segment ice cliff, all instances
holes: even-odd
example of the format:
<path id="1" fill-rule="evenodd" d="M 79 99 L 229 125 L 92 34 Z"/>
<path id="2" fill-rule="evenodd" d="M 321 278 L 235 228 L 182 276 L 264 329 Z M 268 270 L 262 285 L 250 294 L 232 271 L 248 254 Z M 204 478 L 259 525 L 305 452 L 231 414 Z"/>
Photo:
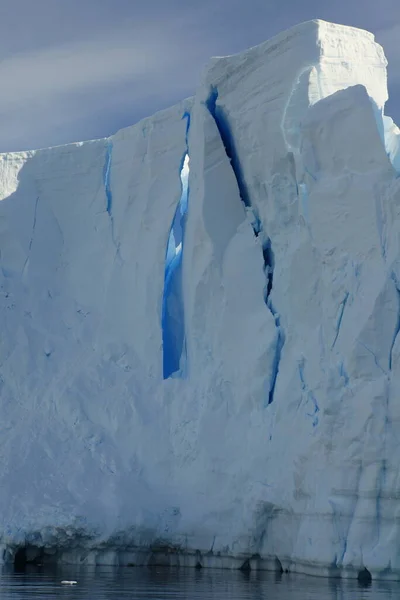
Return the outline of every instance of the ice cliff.
<path id="1" fill-rule="evenodd" d="M 400 132 L 383 111 L 387 95 L 385 56 L 371 33 L 314 20 L 298 26 L 245 53 L 210 61 L 194 98 L 121 131 L 109 139 L 0 156 L 0 406 L 0 538 L 4 561 L 37 559 L 98 564 L 157 563 L 276 569 L 354 577 L 360 574 L 391 578 L 400 577 L 400 343 Z"/>

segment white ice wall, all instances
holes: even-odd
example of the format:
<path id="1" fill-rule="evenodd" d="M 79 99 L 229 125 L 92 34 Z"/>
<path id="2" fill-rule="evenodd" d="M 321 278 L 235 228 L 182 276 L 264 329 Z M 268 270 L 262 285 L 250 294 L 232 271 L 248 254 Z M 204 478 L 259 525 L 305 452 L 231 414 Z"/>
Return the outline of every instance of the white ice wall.
<path id="1" fill-rule="evenodd" d="M 397 459 L 398 420 L 399 226 L 400 191 L 393 152 L 383 146 L 382 110 L 387 97 L 385 57 L 370 33 L 315 20 L 297 27 L 241 55 L 213 60 L 207 69 L 195 97 L 104 140 L 0 157 L 0 309 L 1 457 L 0 533 L 6 558 L 25 543 L 62 549 L 64 560 L 126 564 L 134 549 L 154 548 L 151 560 L 161 560 L 153 545 L 175 547 L 174 559 L 211 566 L 239 564 L 253 555 L 252 566 L 270 566 L 277 557 L 285 569 L 353 576 L 365 566 L 376 576 L 399 576 L 396 499 L 399 493 Z M 185 361 L 184 373 L 164 381 L 161 319 L 167 239 L 181 192 L 180 171 L 185 153 L 190 154 L 189 203 L 183 248 L 182 285 Z M 135 562 L 149 560 L 145 551 Z"/>

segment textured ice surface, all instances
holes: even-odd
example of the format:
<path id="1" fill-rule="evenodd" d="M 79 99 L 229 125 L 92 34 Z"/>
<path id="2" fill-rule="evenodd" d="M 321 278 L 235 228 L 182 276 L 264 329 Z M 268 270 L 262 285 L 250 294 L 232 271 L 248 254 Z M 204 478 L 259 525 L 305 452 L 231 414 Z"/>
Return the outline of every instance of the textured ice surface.
<path id="1" fill-rule="evenodd" d="M 400 130 L 390 117 L 383 116 L 385 139 L 385 144 L 386 150 L 391 161 L 396 170 L 400 175 Z"/>
<path id="2" fill-rule="evenodd" d="M 244 53 L 210 61 L 195 97 L 117 133 L 113 138 L 32 152 L 0 155 L 0 398 L 2 419 L 0 429 L 0 534 L 5 560 L 10 560 L 17 547 L 26 545 L 32 557 L 42 546 L 64 561 L 98 563 L 159 562 L 213 566 L 281 567 L 304 572 L 356 576 L 365 566 L 376 578 L 400 576 L 399 502 L 400 376 L 399 349 L 400 229 L 399 131 L 383 112 L 386 96 L 386 59 L 370 33 L 313 20 Z M 185 197 L 184 157 L 190 159 L 189 198 Z"/>

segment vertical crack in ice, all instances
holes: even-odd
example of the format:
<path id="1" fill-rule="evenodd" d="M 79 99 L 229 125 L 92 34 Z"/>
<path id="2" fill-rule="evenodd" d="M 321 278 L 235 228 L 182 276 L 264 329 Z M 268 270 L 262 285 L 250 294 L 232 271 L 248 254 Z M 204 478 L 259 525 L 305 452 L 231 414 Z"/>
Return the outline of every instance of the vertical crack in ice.
<path id="1" fill-rule="evenodd" d="M 348 521 L 348 524 L 342 536 L 338 530 L 338 536 L 342 546 L 342 551 L 339 559 L 336 564 L 342 566 L 347 552 L 348 542 L 353 524 L 354 523 L 358 502 L 360 495 L 360 483 L 363 470 L 362 460 L 361 460 L 354 478 L 354 494 L 352 494 L 352 499 L 350 508 L 348 513 L 341 513 L 339 516 L 339 523 L 343 517 L 347 517 Z M 335 512 L 336 508 L 331 501 L 330 503 Z"/>
<path id="2" fill-rule="evenodd" d="M 339 365 L 339 373 L 342 378 L 343 378 L 345 387 L 348 387 L 349 381 L 349 376 L 345 368 L 343 360 L 342 360 Z"/>
<path id="3" fill-rule="evenodd" d="M 165 260 L 164 287 L 162 307 L 163 372 L 164 380 L 172 376 L 183 377 L 183 363 L 186 357 L 185 327 L 182 282 L 182 266 L 184 243 L 184 236 L 188 206 L 189 190 L 189 168 L 188 135 L 190 124 L 190 114 L 186 113 L 182 116 L 187 120 L 186 131 L 186 148 L 180 168 L 181 196 L 172 221 L 167 246 Z"/>
<path id="4" fill-rule="evenodd" d="M 272 292 L 275 263 L 275 259 L 271 244 L 269 237 L 263 245 L 264 270 L 267 281 L 265 289 L 265 295 L 264 299 L 266 304 L 274 318 L 277 331 L 277 336 L 274 359 L 272 367 L 272 374 L 270 382 L 270 387 L 268 397 L 268 404 L 273 403 L 276 384 L 279 371 L 282 350 L 284 345 L 284 335 L 281 327 L 279 314 L 275 309 L 270 297 Z"/>
<path id="5" fill-rule="evenodd" d="M 275 349 L 275 354 L 273 363 L 272 368 L 272 373 L 268 398 L 268 404 L 272 403 L 274 399 L 275 390 L 278 376 L 279 372 L 282 350 L 284 345 L 284 337 L 280 323 L 279 317 L 273 309 L 271 304 L 268 304 L 269 307 L 274 317 L 277 330 L 277 339 Z"/>
<path id="6" fill-rule="evenodd" d="M 28 266 L 32 247 L 34 238 L 37 220 L 37 213 L 38 209 L 39 195 L 36 199 L 35 203 L 32 228 L 31 236 L 29 244 L 27 256 L 23 267 L 22 274 L 23 275 L 24 275 Z"/>
<path id="7" fill-rule="evenodd" d="M 35 231 L 37 220 L 37 214 L 39 198 L 38 196 L 36 199 L 34 211 L 34 216 L 33 220 L 32 233 L 29 245 L 29 252 L 30 252 L 32 247 Z"/>
<path id="8" fill-rule="evenodd" d="M 309 210 L 308 212 L 309 196 L 308 187 L 306 183 L 302 182 L 303 183 L 298 183 L 297 187 L 298 191 L 298 196 L 300 201 L 302 214 L 305 223 L 308 224 L 309 222 Z"/>
<path id="9" fill-rule="evenodd" d="M 112 157 L 113 143 L 109 140 L 107 141 L 105 161 L 103 171 L 103 180 L 106 198 L 106 209 L 108 214 L 111 218 L 112 212 L 112 194 L 110 182 L 110 177 Z"/>
<path id="10" fill-rule="evenodd" d="M 389 378 L 386 382 L 386 388 L 384 410 L 384 414 L 382 415 L 383 421 L 383 431 L 381 452 L 378 454 L 381 458 L 379 471 L 376 477 L 376 491 L 375 506 L 376 528 L 376 541 L 374 548 L 379 546 L 382 530 L 382 521 L 384 517 L 382 513 L 382 499 L 384 498 L 385 486 L 387 483 L 387 442 L 389 426 L 389 397 L 390 393 L 389 384 Z M 376 414 L 374 418 L 378 418 Z"/>
<path id="11" fill-rule="evenodd" d="M 301 382 L 302 392 L 306 399 L 306 404 L 307 406 L 310 402 L 312 406 L 312 412 L 307 412 L 305 416 L 312 418 L 312 422 L 313 428 L 317 426 L 319 422 L 318 414 L 320 410 L 319 406 L 315 397 L 313 393 L 310 389 L 305 380 L 304 370 L 305 366 L 305 360 L 303 356 L 298 364 L 299 377 Z"/>
<path id="12" fill-rule="evenodd" d="M 400 288 L 395 273 L 392 273 L 391 277 L 396 289 L 398 300 L 398 316 L 396 325 L 391 345 L 389 353 L 389 371 L 392 371 L 393 352 L 398 335 L 400 331 Z"/>
<path id="13" fill-rule="evenodd" d="M 375 364 L 378 369 L 384 374 L 387 375 L 387 373 L 381 365 L 380 365 L 377 357 L 373 350 L 366 345 L 365 343 L 358 340 L 358 343 L 366 350 L 371 354 L 374 359 Z"/>
<path id="14" fill-rule="evenodd" d="M 375 198 L 376 222 L 379 239 L 381 250 L 383 260 L 386 261 L 386 247 L 387 243 L 386 226 L 386 222 L 385 215 L 382 204 L 382 198 L 378 193 Z"/>
<path id="15" fill-rule="evenodd" d="M 347 540 L 348 530 L 343 537 L 341 529 L 341 523 L 343 520 L 343 515 L 340 510 L 340 505 L 329 498 L 328 501 L 332 509 L 332 517 L 333 525 L 337 535 L 338 541 L 341 545 L 341 553 L 339 559 L 336 552 L 335 557 L 334 564 L 336 568 L 343 563 L 343 560 L 347 550 Z"/>
<path id="16" fill-rule="evenodd" d="M 119 254 L 119 244 L 117 244 L 115 237 L 114 226 L 113 203 L 113 198 L 111 186 L 111 170 L 112 162 L 113 144 L 111 140 L 107 140 L 106 150 L 105 161 L 103 169 L 103 181 L 106 199 L 106 210 L 110 218 L 111 226 L 111 235 L 112 241 L 118 256 Z"/>
<path id="17" fill-rule="evenodd" d="M 333 342 L 331 346 L 331 349 L 333 349 L 336 343 L 339 336 L 340 331 L 344 313 L 345 309 L 349 296 L 349 292 L 346 292 L 345 296 L 341 303 L 340 304 L 339 308 L 339 312 L 336 324 L 336 328 L 335 337 Z"/>
<path id="18" fill-rule="evenodd" d="M 381 535 L 382 519 L 382 494 L 386 479 L 386 462 L 385 457 L 382 458 L 381 465 L 377 479 L 376 506 L 376 531 L 377 539 L 375 547 L 379 545 Z M 385 423 L 384 448 L 386 445 L 386 438 L 387 420 L 387 416 L 385 419 Z"/>
<path id="19" fill-rule="evenodd" d="M 240 196 L 243 202 L 246 207 L 251 207 L 251 203 L 247 185 L 244 178 L 242 168 L 236 150 L 236 145 L 226 117 L 221 107 L 217 105 L 218 95 L 218 89 L 212 86 L 210 94 L 206 102 L 206 106 L 216 124 L 227 155 L 231 163 L 238 187 Z M 258 235 L 257 226 L 260 222 L 253 209 L 256 223 L 253 227 L 256 235 Z"/>
<path id="20" fill-rule="evenodd" d="M 235 141 L 225 114 L 221 106 L 217 104 L 218 96 L 218 91 L 216 87 L 211 87 L 209 96 L 205 104 L 208 110 L 215 122 L 225 149 L 226 154 L 230 161 L 236 180 L 240 197 L 246 208 L 250 209 L 252 216 L 252 226 L 255 237 L 259 237 L 263 233 L 261 220 L 257 211 L 256 207 L 252 206 L 250 194 L 243 174 L 243 170 L 236 149 Z M 284 344 L 284 336 L 280 322 L 279 314 L 275 309 L 271 301 L 270 296 L 272 291 L 274 270 L 275 263 L 271 245 L 271 241 L 268 237 L 263 244 L 264 271 L 266 278 L 266 284 L 264 298 L 265 303 L 274 318 L 277 330 L 277 336 L 276 347 L 269 389 L 268 404 L 273 403 L 275 390 L 280 364 L 282 351 Z"/>
<path id="21" fill-rule="evenodd" d="M 269 237 L 265 243 L 264 242 L 263 249 L 264 267 L 264 271 L 266 276 L 267 282 L 265 293 L 265 303 L 268 304 L 273 285 L 273 279 L 275 262 L 270 240 Z"/>

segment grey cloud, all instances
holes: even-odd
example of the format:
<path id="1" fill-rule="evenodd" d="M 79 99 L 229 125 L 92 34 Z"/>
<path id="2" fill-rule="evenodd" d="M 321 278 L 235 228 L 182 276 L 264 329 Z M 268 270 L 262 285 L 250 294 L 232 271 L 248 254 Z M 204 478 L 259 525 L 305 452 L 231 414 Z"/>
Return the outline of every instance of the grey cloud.
<path id="1" fill-rule="evenodd" d="M 108 135 L 121 127 L 126 126 L 193 93 L 202 69 L 212 55 L 231 54 L 261 42 L 295 23 L 313 18 L 321 18 L 366 28 L 377 32 L 377 39 L 384 45 L 389 61 L 390 114 L 400 122 L 399 64 L 400 6 L 398 0 L 380 0 L 379 9 L 373 0 L 350 0 L 303 0 L 204 0 L 200 2 L 189 0 L 20 0 L 0 4 L 0 75 L 2 86 L 0 97 L 0 150 L 31 148 Z"/>
<path id="2" fill-rule="evenodd" d="M 172 40 L 163 40 L 159 32 L 151 38 L 132 36 L 129 31 L 122 34 L 117 31 L 108 36 L 106 40 L 99 38 L 82 42 L 77 42 L 24 54 L 14 55 L 0 63 L 0 80 L 8 84 L 2 88 L 0 99 L 0 109 L 12 107 L 16 100 L 26 102 L 43 100 L 51 103 L 53 95 L 77 91 L 85 87 L 103 84 L 113 85 L 130 78 L 136 78 L 165 67 L 166 57 L 170 60 L 177 57 L 178 50 Z"/>

